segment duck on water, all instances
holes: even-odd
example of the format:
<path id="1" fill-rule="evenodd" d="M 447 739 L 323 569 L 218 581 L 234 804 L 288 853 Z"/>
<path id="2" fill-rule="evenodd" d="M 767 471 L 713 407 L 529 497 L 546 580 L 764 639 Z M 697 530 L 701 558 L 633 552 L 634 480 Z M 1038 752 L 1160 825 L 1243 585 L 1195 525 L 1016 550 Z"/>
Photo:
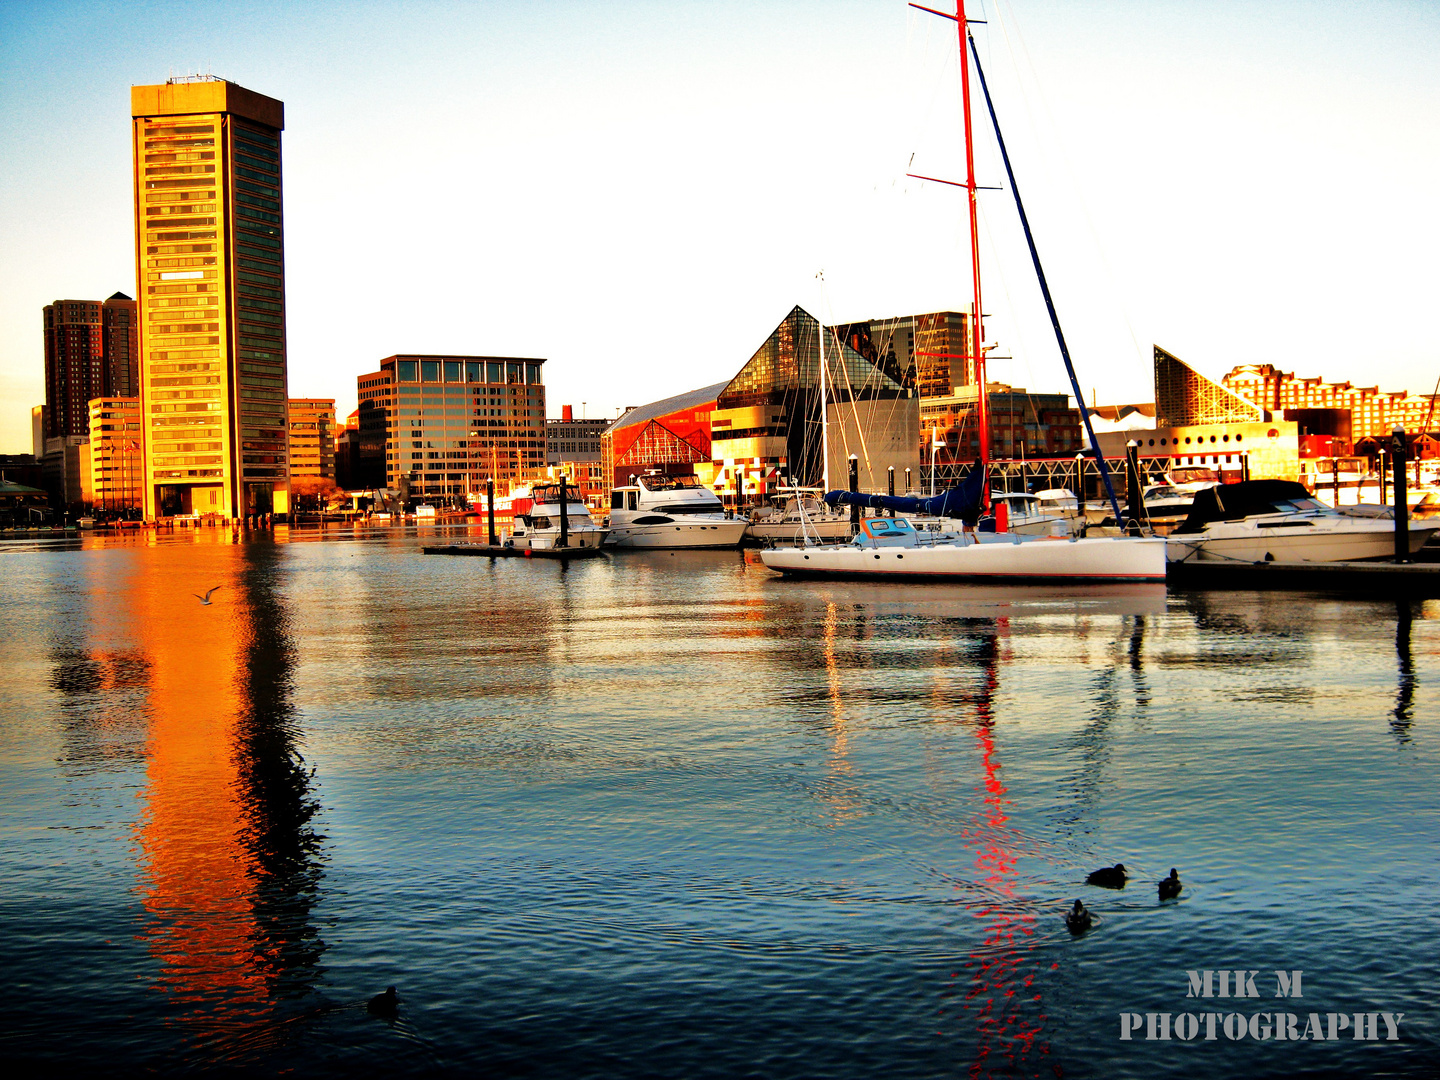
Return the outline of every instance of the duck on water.
<path id="1" fill-rule="evenodd" d="M 1124 865 L 1118 863 L 1111 867 L 1105 867 L 1090 873 L 1086 879 L 1086 884 L 1107 888 L 1123 889 L 1126 883 L 1127 875 Z"/>

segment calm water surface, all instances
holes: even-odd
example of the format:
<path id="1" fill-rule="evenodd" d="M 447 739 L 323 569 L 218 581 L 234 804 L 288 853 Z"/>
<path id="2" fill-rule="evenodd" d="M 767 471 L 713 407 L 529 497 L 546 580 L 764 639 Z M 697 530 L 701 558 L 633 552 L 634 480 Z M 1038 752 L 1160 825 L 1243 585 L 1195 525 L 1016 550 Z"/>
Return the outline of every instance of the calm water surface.
<path id="1" fill-rule="evenodd" d="M 633 553 L 575 565 L 422 556 L 416 536 L 228 543 L 205 531 L 154 542 L 86 540 L 83 547 L 10 544 L 0 552 L 0 801 L 0 964 L 6 983 L 0 1054 L 30 1071 L 342 1073 L 369 1070 L 538 1077 L 857 1077 L 1291 1075 L 1434 1076 L 1440 1051 L 1435 988 L 1440 985 L 1440 604 L 1269 594 L 805 584 L 781 581 L 734 553 Z M 1122 1013 L 1271 1013 L 1403 1013 L 1396 1041 L 1303 1041 L 1120 1039 Z M 1255 969 L 1259 999 L 1188 1000 L 1186 970 Z M 1123 893 L 1084 886 L 1086 871 L 1120 861 L 1134 874 Z M 1061 914 L 1079 896 L 1099 917 L 1088 936 L 1071 938 Z M 368 1016 L 364 1000 L 393 983 L 401 995 L 398 1021 Z M 1303 970 L 1303 998 L 1275 999 L 1275 969 Z M 1186 887 L 1178 902 L 1159 903 L 1153 883 L 1175 865 Z M 192 597 L 220 585 L 209 608 Z"/>

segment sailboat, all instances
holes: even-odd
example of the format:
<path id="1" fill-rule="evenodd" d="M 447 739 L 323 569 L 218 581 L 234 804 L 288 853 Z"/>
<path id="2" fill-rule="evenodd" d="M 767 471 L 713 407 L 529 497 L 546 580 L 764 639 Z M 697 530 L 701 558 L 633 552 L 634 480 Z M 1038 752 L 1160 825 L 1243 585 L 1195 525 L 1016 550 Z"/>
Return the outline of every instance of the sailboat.
<path id="1" fill-rule="evenodd" d="M 838 546 L 805 545 L 761 551 L 761 560 L 769 568 L 790 576 L 1005 579 L 1035 581 L 1164 581 L 1166 574 L 1166 540 L 1159 538 L 1121 537 L 1089 538 L 1024 535 L 1008 531 L 936 533 L 916 527 L 909 517 L 865 518 L 851 543 Z M 957 0 L 954 15 L 912 3 L 913 7 L 957 22 L 967 175 L 964 185 L 968 193 L 973 301 L 968 351 L 975 373 L 980 451 L 975 470 L 962 486 L 928 500 L 871 495 L 855 492 L 828 492 L 826 502 L 865 506 L 910 515 L 934 515 L 974 522 L 989 500 L 988 477 L 990 430 L 985 376 L 974 147 L 970 102 L 969 58 L 973 59 L 1040 285 L 1077 403 L 1084 401 L 1038 255 L 973 39 L 969 33 L 963 0 Z M 1122 520 L 1109 471 L 1085 409 L 1080 415 L 1117 521 Z"/>

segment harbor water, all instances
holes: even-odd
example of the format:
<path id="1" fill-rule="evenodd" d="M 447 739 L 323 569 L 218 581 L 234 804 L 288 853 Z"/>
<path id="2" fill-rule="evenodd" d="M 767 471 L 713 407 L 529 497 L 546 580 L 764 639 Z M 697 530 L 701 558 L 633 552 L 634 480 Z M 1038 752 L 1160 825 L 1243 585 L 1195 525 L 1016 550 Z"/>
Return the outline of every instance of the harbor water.
<path id="1" fill-rule="evenodd" d="M 0 547 L 0 802 L 0 969 L 7 973 L 0 1055 L 25 1072 L 466 1075 L 552 1077 L 1434 1076 L 1440 1057 L 1440 602 L 1135 587 L 1057 588 L 785 582 L 736 552 L 631 552 L 574 564 L 423 556 L 437 534 L 279 531 L 245 538 L 214 530 Z M 1121 862 L 1131 875 L 1123 891 L 1086 886 L 1086 872 Z M 1077 897 L 1095 914 L 1090 932 L 1073 937 L 1062 918 Z M 365 1001 L 395 985 L 399 1017 L 371 1015 Z M 1185 888 L 1162 903 L 1155 886 L 1175 866 Z"/>

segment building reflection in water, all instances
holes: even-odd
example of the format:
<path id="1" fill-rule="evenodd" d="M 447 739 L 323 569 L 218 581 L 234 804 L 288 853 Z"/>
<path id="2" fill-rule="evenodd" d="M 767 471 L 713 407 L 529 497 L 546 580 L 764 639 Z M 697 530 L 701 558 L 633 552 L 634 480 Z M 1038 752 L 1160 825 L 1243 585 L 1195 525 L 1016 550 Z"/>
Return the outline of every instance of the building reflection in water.
<path id="1" fill-rule="evenodd" d="M 256 544 L 217 550 L 213 582 L 222 586 L 212 607 L 200 607 L 186 585 L 164 577 L 160 561 L 152 562 L 152 578 L 135 591 L 150 675 L 147 785 L 136 836 L 142 868 L 141 898 L 147 918 L 143 936 L 160 965 L 158 982 L 170 995 L 193 1046 L 217 1047 L 262 1028 L 286 1000 L 304 996 L 314 987 L 323 948 L 311 920 L 321 878 L 321 840 L 311 824 L 318 807 L 299 751 L 291 698 L 293 654 L 288 615 L 277 585 L 283 549 Z"/>
<path id="2" fill-rule="evenodd" d="M 963 704 L 981 757 L 982 810 L 964 836 L 975 852 L 975 883 L 980 898 L 971 912 L 983 925 L 981 942 L 969 957 L 970 980 L 964 1000 L 976 1023 L 976 1049 L 969 1073 L 975 1077 L 1001 1073 L 1008 1074 L 1025 1063 L 1032 1053 L 1048 1054 L 1048 1046 L 1039 1041 L 1045 1018 L 1033 971 L 1027 970 L 1034 945 L 1035 917 L 1017 893 L 1016 846 L 1007 811 L 1009 800 L 994 739 L 994 700 L 999 684 L 998 671 L 1005 620 L 977 621 L 964 656 L 977 670 L 976 689 Z"/>
<path id="3" fill-rule="evenodd" d="M 836 652 L 836 638 L 839 622 L 838 608 L 834 601 L 826 601 L 823 628 L 823 653 L 828 689 L 830 750 L 826 765 L 827 781 L 822 798 L 829 808 L 828 823 L 834 828 L 849 820 L 863 816 L 863 805 L 854 784 L 854 769 L 849 757 L 849 736 L 843 704 L 841 675 Z"/>

